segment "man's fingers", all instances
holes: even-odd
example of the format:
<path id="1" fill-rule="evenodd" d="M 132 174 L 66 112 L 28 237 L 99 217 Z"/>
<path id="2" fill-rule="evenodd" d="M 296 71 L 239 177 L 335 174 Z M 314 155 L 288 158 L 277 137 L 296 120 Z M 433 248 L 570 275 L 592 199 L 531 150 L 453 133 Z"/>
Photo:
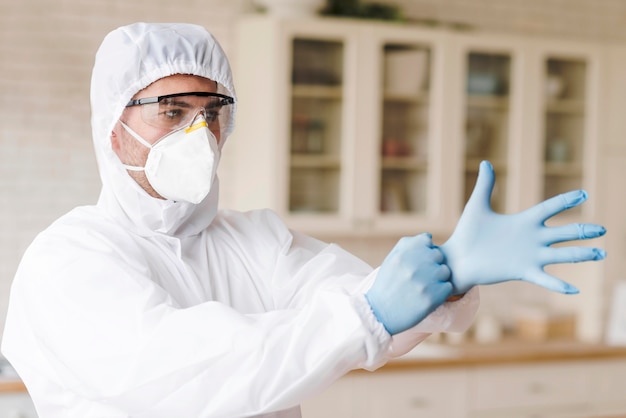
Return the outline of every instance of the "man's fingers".
<path id="1" fill-rule="evenodd" d="M 495 182 L 495 175 L 492 164 L 488 161 L 485 160 L 480 163 L 478 177 L 475 186 L 468 202 L 468 205 L 476 205 L 490 207 L 491 196 Z"/>
<path id="2" fill-rule="evenodd" d="M 537 219 L 538 222 L 542 223 L 557 214 L 584 203 L 587 199 L 588 195 L 584 190 L 575 190 L 552 197 L 532 207 L 528 211 L 532 217 Z"/>
<path id="3" fill-rule="evenodd" d="M 436 281 L 443 282 L 449 282 L 451 277 L 451 272 L 448 266 L 444 264 L 441 264 L 434 269 L 433 275 Z"/>
<path id="4" fill-rule="evenodd" d="M 570 224 L 564 226 L 545 228 L 546 240 L 546 244 L 549 245 L 562 242 L 580 240 L 591 239 L 603 236 L 606 232 L 606 230 L 603 226 L 592 224 Z"/>
<path id="5" fill-rule="evenodd" d="M 522 280 L 542 287 L 549 290 L 559 293 L 566 294 L 576 294 L 580 291 L 574 286 L 566 282 L 548 274 L 541 270 L 537 270 L 523 278 Z"/>
<path id="6" fill-rule="evenodd" d="M 573 263 L 589 261 L 598 261 L 603 260 L 606 256 L 606 252 L 602 249 L 590 247 L 574 246 L 568 247 L 548 248 L 543 252 L 543 256 L 541 260 L 542 265 L 566 263 Z"/>

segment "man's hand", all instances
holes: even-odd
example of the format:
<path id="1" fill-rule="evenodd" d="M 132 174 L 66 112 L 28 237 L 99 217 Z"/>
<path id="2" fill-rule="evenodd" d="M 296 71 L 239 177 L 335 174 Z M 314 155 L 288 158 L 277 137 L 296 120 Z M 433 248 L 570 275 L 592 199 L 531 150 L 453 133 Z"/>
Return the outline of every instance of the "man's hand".
<path id="1" fill-rule="evenodd" d="M 441 246 L 447 264 L 452 273 L 453 294 L 458 294 L 468 291 L 472 286 L 492 284 L 513 280 L 523 280 L 556 292 L 570 294 L 579 292 L 574 286 L 544 272 L 544 266 L 557 263 L 571 263 L 604 259 L 606 255 L 605 251 L 597 248 L 572 246 L 552 248 L 552 244 L 576 240 L 581 240 L 599 237 L 605 234 L 605 227 L 592 224 L 573 224 L 556 227 L 545 227 L 545 221 L 556 214 L 581 204 L 587 199 L 587 193 L 581 190 L 569 192 L 556 196 L 520 213 L 509 215 L 497 214 L 491 210 L 490 201 L 495 179 L 493 168 L 489 162 L 482 161 L 476 185 L 455 230 L 449 240 Z"/>
<path id="2" fill-rule="evenodd" d="M 421 321 L 445 301 L 451 295 L 450 271 L 447 266 L 442 264 L 444 257 L 441 251 L 432 244 L 432 237 L 429 233 L 411 237 L 405 237 L 400 240 L 384 260 L 378 272 L 376 280 L 366 295 L 368 301 L 376 317 L 391 335 L 396 334 L 412 327 Z"/>

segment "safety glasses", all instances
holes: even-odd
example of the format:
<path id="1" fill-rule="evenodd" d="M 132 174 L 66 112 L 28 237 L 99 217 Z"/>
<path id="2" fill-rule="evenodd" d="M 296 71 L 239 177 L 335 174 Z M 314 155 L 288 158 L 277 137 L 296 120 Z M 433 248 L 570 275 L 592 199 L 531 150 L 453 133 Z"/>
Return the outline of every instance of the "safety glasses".
<path id="1" fill-rule="evenodd" d="M 141 106 L 141 112 L 142 120 L 147 124 L 158 129 L 170 131 L 178 129 L 191 124 L 199 112 L 203 113 L 210 129 L 216 134 L 229 125 L 231 116 L 231 105 L 236 101 L 232 97 L 218 93 L 206 92 L 185 92 L 154 97 L 142 98 L 132 100 L 127 103 L 125 107 Z"/>

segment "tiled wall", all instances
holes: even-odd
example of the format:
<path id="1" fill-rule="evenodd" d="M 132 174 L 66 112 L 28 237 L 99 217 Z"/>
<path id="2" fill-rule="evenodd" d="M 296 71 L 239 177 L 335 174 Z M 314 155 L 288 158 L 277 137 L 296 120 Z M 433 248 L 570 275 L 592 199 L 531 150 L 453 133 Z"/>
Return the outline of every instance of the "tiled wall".
<path id="1" fill-rule="evenodd" d="M 239 14 L 251 9 L 250 0 L 187 0 L 169 1 L 143 0 L 22 0 L 18 1 L 0 0 L 0 333 L 3 325 L 10 284 L 22 254 L 34 236 L 56 218 L 76 205 L 93 204 L 97 198 L 100 186 L 92 150 L 89 120 L 89 79 L 95 51 L 105 34 L 115 27 L 134 21 L 184 21 L 206 25 L 219 38 L 228 54 L 233 43 L 231 28 Z M 471 24 L 475 26 L 534 34 L 546 34 L 618 41 L 626 39 L 626 1 L 616 0 L 404 0 L 395 2 L 414 18 Z"/>

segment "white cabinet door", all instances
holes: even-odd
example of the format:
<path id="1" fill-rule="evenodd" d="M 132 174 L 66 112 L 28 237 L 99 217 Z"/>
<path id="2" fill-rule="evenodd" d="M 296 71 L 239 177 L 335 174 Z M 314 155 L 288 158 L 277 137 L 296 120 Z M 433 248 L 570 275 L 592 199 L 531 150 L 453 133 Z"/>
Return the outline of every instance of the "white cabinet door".
<path id="1" fill-rule="evenodd" d="M 462 418 L 467 416 L 467 386 L 466 373 L 463 369 L 448 370 L 443 369 L 434 371 L 416 371 L 412 373 L 403 372 L 391 373 L 380 373 L 374 377 L 368 379 L 366 392 L 360 399 L 366 409 L 363 416 L 374 418 L 392 417 L 397 418 L 410 418 L 414 417 L 427 418 Z"/>
<path id="2" fill-rule="evenodd" d="M 321 393 L 302 403 L 301 408 L 303 418 L 360 418 L 359 407 L 359 401 L 365 393 L 363 387 L 363 380 L 359 378 L 357 374 L 349 374 L 338 380 Z"/>
<path id="3" fill-rule="evenodd" d="M 258 16 L 244 19 L 238 26 L 236 55 L 233 60 L 238 100 L 237 128 L 228 142 L 223 155 L 223 173 L 220 177 L 224 188 L 220 201 L 228 207 L 241 210 L 269 207 L 280 214 L 293 228 L 311 233 L 337 232 L 346 234 L 353 229 L 355 166 L 354 134 L 358 120 L 357 45 L 359 25 L 348 21 L 343 24 L 329 23 L 318 19 L 286 20 Z M 366 136 L 359 144 L 359 150 L 369 150 L 372 146 Z"/>
<path id="4" fill-rule="evenodd" d="M 607 360 L 595 362 L 593 368 L 590 368 L 590 377 L 593 381 L 590 395 L 594 410 L 598 416 L 607 415 L 607 416 L 620 414 L 626 417 L 626 360 Z"/>
<path id="5" fill-rule="evenodd" d="M 503 409 L 546 408 L 555 408 L 564 406 L 578 408 L 586 407 L 589 402 L 589 395 L 592 383 L 589 377 L 589 372 L 584 365 L 577 363 L 546 363 L 541 364 L 495 367 L 487 367 L 475 370 L 471 375 L 469 389 L 470 409 L 480 411 Z"/>
<path id="6" fill-rule="evenodd" d="M 468 407 L 472 418 L 579 418 L 621 416 L 626 415 L 626 393 L 623 376 L 626 375 L 626 360 L 595 360 L 577 362 L 541 363 L 526 365 L 478 368 L 471 372 L 469 379 Z"/>
<path id="7" fill-rule="evenodd" d="M 234 71 L 238 94 L 238 125 L 223 154 L 222 201 L 226 206 L 243 210 L 268 206 L 279 213 L 291 227 L 316 235 L 351 236 L 361 234 L 407 235 L 428 230 L 432 232 L 453 226 L 451 206 L 445 197 L 451 188 L 442 185 L 449 170 L 437 162 L 448 147 L 440 141 L 449 122 L 440 116 L 445 110 L 445 94 L 443 38 L 440 33 L 411 27 L 340 19 L 281 20 L 268 17 L 243 19 L 239 26 Z"/>
<path id="8" fill-rule="evenodd" d="M 475 411 L 470 414 L 471 418 L 551 418 L 600 418 L 601 416 L 593 414 L 593 412 L 585 407 L 571 407 L 563 406 L 561 407 L 531 407 L 527 408 L 503 409 L 484 411 Z"/>
<path id="9" fill-rule="evenodd" d="M 494 166 L 497 184 L 492 197 L 492 206 L 498 213 L 510 210 L 509 199 L 517 193 L 511 182 L 511 162 L 520 158 L 514 147 L 522 125 L 519 120 L 522 102 L 517 99 L 523 86 L 523 74 L 518 65 L 523 60 L 527 42 L 522 38 L 495 36 L 460 36 L 454 37 L 453 44 L 458 61 L 458 68 L 455 77 L 460 79 L 462 84 L 451 104 L 458 109 L 459 120 L 456 124 L 455 142 L 463 158 L 454 169 L 458 170 L 462 181 L 462 190 L 459 207 L 466 202 L 474 187 L 480 161 L 489 160 Z"/>
<path id="10" fill-rule="evenodd" d="M 412 417 L 427 418 L 462 418 L 466 416 L 466 373 L 460 369 L 453 370 L 423 371 L 353 373 L 339 380 L 325 391 L 302 405 L 303 418 L 326 418 L 330 417 L 345 418 L 408 418 Z"/>

